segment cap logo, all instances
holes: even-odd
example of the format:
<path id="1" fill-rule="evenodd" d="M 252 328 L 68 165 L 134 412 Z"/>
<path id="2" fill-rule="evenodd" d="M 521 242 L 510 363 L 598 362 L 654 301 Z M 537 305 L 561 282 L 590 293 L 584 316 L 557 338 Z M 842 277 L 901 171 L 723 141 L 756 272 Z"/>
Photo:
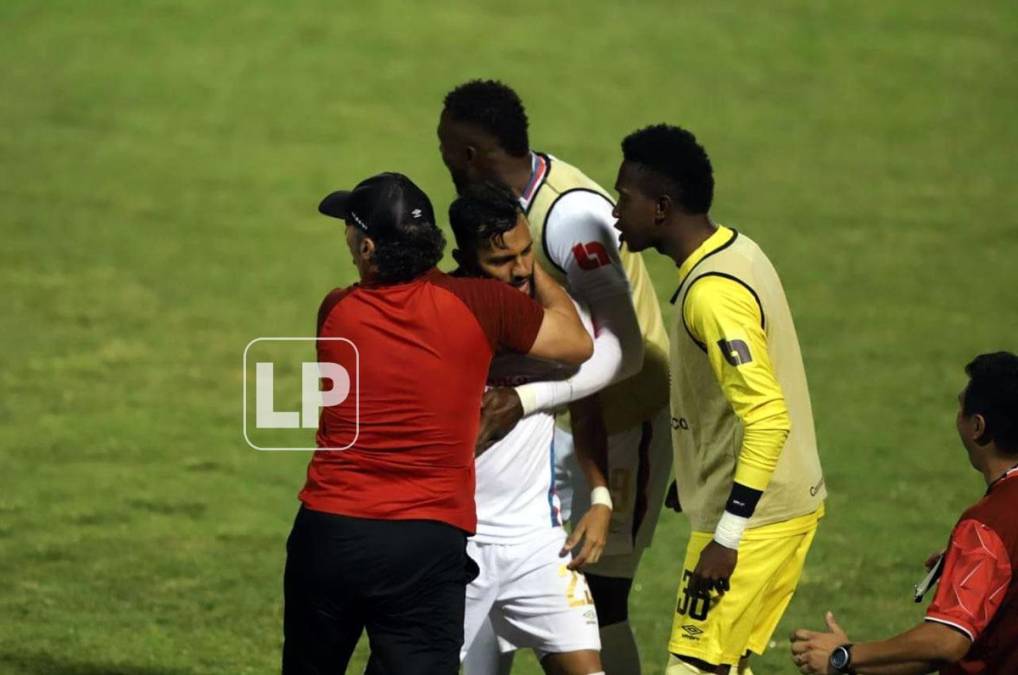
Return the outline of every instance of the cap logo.
<path id="1" fill-rule="evenodd" d="M 366 225 L 356 214 L 356 213 L 351 210 L 349 212 L 350 215 L 360 228 L 366 232 L 369 230 Z"/>

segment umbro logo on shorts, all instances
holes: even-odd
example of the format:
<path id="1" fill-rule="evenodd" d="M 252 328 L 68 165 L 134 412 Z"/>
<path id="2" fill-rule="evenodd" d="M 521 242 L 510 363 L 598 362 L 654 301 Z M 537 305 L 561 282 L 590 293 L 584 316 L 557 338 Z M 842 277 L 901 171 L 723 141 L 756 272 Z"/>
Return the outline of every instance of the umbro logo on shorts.
<path id="1" fill-rule="evenodd" d="M 682 625 L 681 628 L 686 634 L 690 639 L 698 640 L 700 635 L 702 635 L 704 631 L 696 626 L 690 625 Z"/>

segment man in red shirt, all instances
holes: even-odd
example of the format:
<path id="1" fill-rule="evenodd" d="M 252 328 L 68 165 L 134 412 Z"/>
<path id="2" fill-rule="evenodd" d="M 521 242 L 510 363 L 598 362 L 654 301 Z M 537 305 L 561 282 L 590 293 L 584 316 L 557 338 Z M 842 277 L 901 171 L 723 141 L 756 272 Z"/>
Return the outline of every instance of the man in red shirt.
<path id="1" fill-rule="evenodd" d="M 535 301 L 499 281 L 452 278 L 435 269 L 445 243 L 426 195 L 404 175 L 387 173 L 364 180 L 354 190 L 332 193 L 318 206 L 321 213 L 346 220 L 346 239 L 362 282 L 327 294 L 318 313 L 318 335 L 318 345 L 318 361 L 336 363 L 357 376 L 357 392 L 321 412 L 316 451 L 309 466 L 300 509 L 286 547 L 283 674 L 343 672 L 362 631 L 367 629 L 373 653 L 388 674 L 456 674 L 462 640 L 465 587 L 477 570 L 465 553 L 466 537 L 475 530 L 474 453 L 483 390 L 492 356 L 503 349 L 577 365 L 590 356 L 593 344 L 565 291 L 539 270 L 535 270 Z"/>
<path id="2" fill-rule="evenodd" d="M 897 675 L 932 672 L 939 668 L 943 675 L 1018 673 L 1018 517 L 1018 398 L 1018 357 L 1010 352 L 980 355 L 965 367 L 970 380 L 961 396 L 956 425 L 973 467 L 982 473 L 989 487 L 983 499 L 963 513 L 951 535 L 939 587 L 922 624 L 888 640 L 852 644 L 831 613 L 826 614 L 830 632 L 796 631 L 792 637 L 793 659 L 803 673 L 847 673 Z"/>

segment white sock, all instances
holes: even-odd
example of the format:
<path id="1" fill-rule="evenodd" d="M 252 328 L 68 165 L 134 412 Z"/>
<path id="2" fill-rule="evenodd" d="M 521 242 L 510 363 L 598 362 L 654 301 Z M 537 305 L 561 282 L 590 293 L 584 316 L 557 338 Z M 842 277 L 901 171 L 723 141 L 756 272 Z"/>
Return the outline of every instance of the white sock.
<path id="1" fill-rule="evenodd" d="M 608 675 L 639 675 L 641 667 L 638 649 L 630 624 L 626 621 L 605 626 L 600 629 L 601 651 L 601 659 L 604 672 Z"/>

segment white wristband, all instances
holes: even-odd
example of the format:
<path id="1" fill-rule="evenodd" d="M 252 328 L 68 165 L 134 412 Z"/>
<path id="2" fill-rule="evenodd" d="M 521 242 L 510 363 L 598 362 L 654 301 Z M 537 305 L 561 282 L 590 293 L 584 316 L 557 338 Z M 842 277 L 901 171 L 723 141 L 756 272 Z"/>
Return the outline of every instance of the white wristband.
<path id="1" fill-rule="evenodd" d="M 568 380 L 557 381 L 552 380 L 527 383 L 514 388 L 520 400 L 524 417 L 539 411 L 549 411 L 571 402 L 573 395 L 573 387 Z"/>
<path id="2" fill-rule="evenodd" d="M 713 537 L 716 542 L 727 548 L 737 550 L 742 536 L 749 520 L 748 518 L 732 514 L 726 510 L 721 517 L 718 523 Z"/>
<path id="3" fill-rule="evenodd" d="M 610 492 L 607 487 L 600 486 L 594 488 L 591 492 L 591 498 L 590 496 L 591 505 L 602 505 L 607 506 L 610 510 L 613 509 L 613 504 Z"/>
<path id="4" fill-rule="evenodd" d="M 538 405 L 537 394 L 534 387 L 527 385 L 522 385 L 514 387 L 520 401 L 523 412 L 523 417 L 527 417 L 535 411 Z"/>

